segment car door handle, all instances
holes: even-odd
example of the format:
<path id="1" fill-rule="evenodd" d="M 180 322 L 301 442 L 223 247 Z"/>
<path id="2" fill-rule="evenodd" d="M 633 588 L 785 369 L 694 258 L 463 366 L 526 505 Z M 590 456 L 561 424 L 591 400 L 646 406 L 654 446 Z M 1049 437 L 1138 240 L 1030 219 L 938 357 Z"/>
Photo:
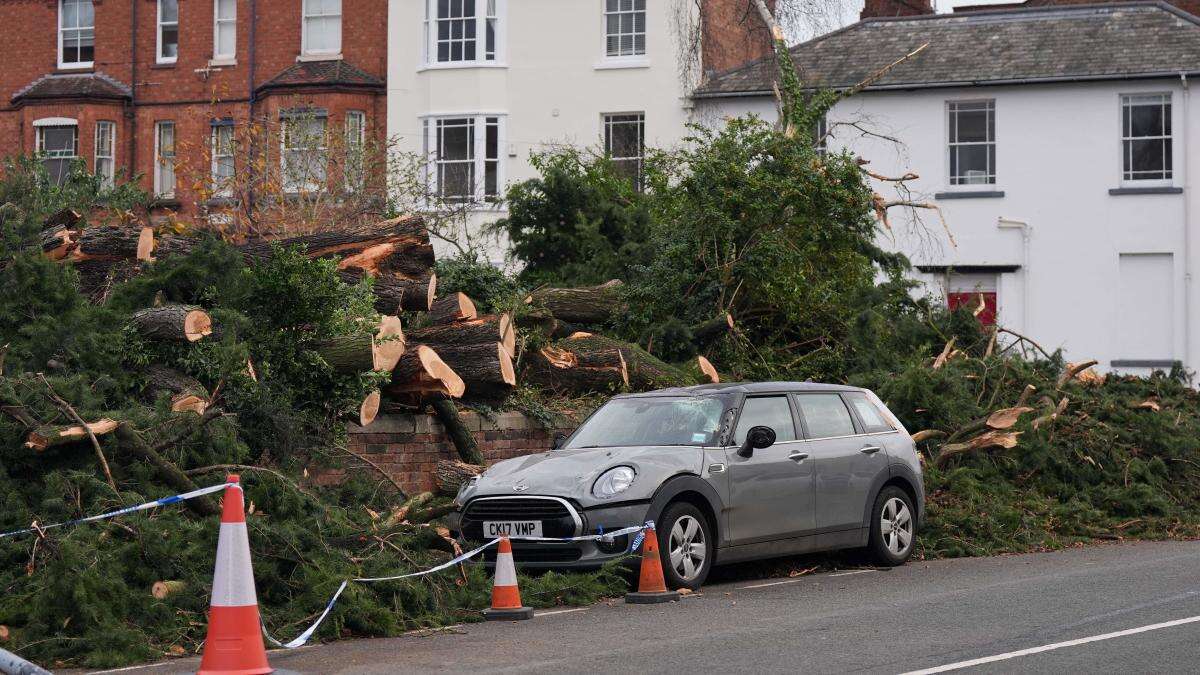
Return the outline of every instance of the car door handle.
<path id="1" fill-rule="evenodd" d="M 864 454 L 871 455 L 879 452 L 882 448 L 879 446 L 866 446 L 859 451 Z"/>
<path id="2" fill-rule="evenodd" d="M 795 452 L 788 455 L 788 459 L 792 460 L 798 463 L 802 462 L 809 457 L 809 453 L 799 452 Z"/>

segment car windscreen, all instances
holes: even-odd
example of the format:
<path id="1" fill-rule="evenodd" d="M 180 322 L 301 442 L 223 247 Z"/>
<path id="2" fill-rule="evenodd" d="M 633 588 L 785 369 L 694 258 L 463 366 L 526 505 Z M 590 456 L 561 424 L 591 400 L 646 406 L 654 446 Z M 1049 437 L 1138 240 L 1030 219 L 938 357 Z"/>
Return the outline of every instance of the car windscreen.
<path id="1" fill-rule="evenodd" d="M 568 449 L 595 447 L 668 445 L 695 446 L 714 445 L 721 430 L 722 416 L 727 407 L 722 397 L 679 397 L 663 396 L 613 399 L 596 411 L 576 432 L 563 448 Z"/>

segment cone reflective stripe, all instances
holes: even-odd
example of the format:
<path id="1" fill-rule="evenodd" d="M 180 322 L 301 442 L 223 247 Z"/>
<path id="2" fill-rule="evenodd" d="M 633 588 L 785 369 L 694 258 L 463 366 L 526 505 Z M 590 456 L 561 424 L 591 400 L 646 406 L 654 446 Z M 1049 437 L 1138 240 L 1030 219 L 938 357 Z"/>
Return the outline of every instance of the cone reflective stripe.
<path id="1" fill-rule="evenodd" d="M 494 582 L 491 608 L 484 610 L 482 615 L 489 620 L 506 620 L 529 619 L 533 617 L 532 608 L 522 606 L 519 591 L 511 544 L 507 537 L 502 537 L 499 542 L 494 569 Z"/>
<path id="2" fill-rule="evenodd" d="M 643 604 L 649 604 L 674 601 L 679 599 L 679 592 L 667 590 L 656 532 L 652 524 L 647 527 L 643 541 L 638 591 L 627 593 L 626 598 L 626 603 Z"/>
<path id="3" fill-rule="evenodd" d="M 241 487 L 230 487 L 225 490 L 222 501 L 222 512 L 209 614 L 209 625 L 199 672 L 203 675 L 233 674 L 252 675 L 271 673 L 272 669 L 267 662 L 255 589 Z M 230 475 L 226 482 L 237 483 L 240 478 L 236 475 Z"/>

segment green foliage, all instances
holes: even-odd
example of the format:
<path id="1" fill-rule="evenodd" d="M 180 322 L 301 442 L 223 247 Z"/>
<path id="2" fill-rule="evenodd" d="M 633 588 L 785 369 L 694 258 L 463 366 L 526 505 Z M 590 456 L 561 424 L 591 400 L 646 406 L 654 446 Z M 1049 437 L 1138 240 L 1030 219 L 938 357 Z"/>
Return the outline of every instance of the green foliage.
<path id="1" fill-rule="evenodd" d="M 438 260 L 436 266 L 438 292 L 442 295 L 455 292 L 462 292 L 472 299 L 480 313 L 493 313 L 511 311 L 523 301 L 522 289 L 516 281 L 502 270 L 479 258 L 476 252 L 464 252 L 455 257 Z"/>
<path id="2" fill-rule="evenodd" d="M 512 185 L 505 196 L 510 215 L 493 226 L 509 239 L 513 256 L 524 264 L 519 279 L 531 285 L 544 283 L 593 284 L 628 276 L 630 269 L 648 256 L 645 246 L 652 224 L 647 204 L 628 177 L 618 172 L 610 161 L 601 156 L 591 156 L 573 149 L 565 149 L 533 156 L 531 160 L 540 177 Z"/>

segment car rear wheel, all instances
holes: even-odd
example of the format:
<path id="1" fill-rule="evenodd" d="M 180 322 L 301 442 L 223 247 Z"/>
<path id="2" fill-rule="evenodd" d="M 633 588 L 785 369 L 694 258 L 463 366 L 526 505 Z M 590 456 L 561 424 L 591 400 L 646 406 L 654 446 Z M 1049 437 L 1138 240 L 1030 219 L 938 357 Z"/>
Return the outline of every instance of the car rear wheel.
<path id="1" fill-rule="evenodd" d="M 662 514 L 656 528 L 665 580 L 668 587 L 675 589 L 681 588 L 698 589 L 705 580 L 711 568 L 714 555 L 713 537 L 707 520 L 696 506 L 685 502 L 677 502 L 669 505 Z"/>
<path id="2" fill-rule="evenodd" d="M 911 554 L 915 545 L 916 533 L 915 509 L 908 494 L 896 486 L 887 486 L 877 496 L 872 512 L 871 531 L 868 549 L 877 563 L 888 566 L 896 566 L 904 564 Z"/>

